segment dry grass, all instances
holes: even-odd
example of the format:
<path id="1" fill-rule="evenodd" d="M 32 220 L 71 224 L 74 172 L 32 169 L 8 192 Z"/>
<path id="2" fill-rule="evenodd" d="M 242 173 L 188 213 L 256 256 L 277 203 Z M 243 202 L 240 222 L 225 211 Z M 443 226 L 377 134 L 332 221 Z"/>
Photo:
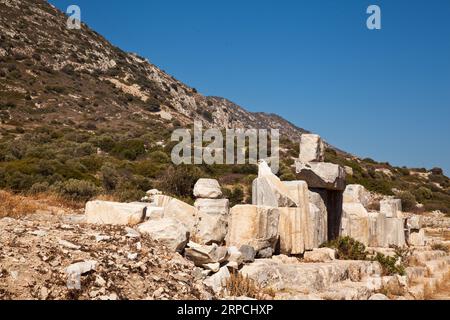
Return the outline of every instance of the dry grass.
<path id="1" fill-rule="evenodd" d="M 19 217 L 24 215 L 31 214 L 36 212 L 36 210 L 43 209 L 44 206 L 35 201 L 31 200 L 27 197 L 25 197 L 20 195 L 16 195 L 6 191 L 0 191 L 0 218 L 7 217 Z"/>
<path id="2" fill-rule="evenodd" d="M 84 207 L 84 203 L 69 200 L 55 194 L 49 193 L 43 193 L 31 196 L 26 196 L 3 190 L 0 190 L 0 218 L 5 217 L 11 217 L 15 218 L 26 215 L 35 213 L 38 210 L 48 210 L 49 208 L 74 209 L 80 209 Z"/>
<path id="3" fill-rule="evenodd" d="M 262 289 L 254 280 L 247 277 L 237 272 L 233 272 L 230 277 L 226 282 L 225 287 L 225 291 L 228 296 L 239 297 L 243 297 L 243 296 L 259 300 L 266 300 L 275 296 L 274 291 L 270 289 Z"/>

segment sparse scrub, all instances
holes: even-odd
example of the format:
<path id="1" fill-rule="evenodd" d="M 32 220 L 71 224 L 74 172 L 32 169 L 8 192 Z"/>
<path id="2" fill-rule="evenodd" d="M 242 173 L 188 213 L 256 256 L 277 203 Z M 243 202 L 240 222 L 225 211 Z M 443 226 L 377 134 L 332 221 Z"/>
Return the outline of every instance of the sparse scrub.
<path id="1" fill-rule="evenodd" d="M 344 260 L 366 260 L 367 254 L 365 245 L 358 241 L 352 238 L 347 236 L 348 237 L 340 237 L 337 239 L 324 243 L 319 247 L 326 247 L 336 249 L 336 255 L 337 259 Z"/>
<path id="2" fill-rule="evenodd" d="M 262 289 L 254 280 L 247 277 L 238 272 L 233 272 L 230 277 L 225 284 L 225 292 L 227 296 L 238 297 L 247 297 L 259 300 L 266 300 L 270 298 L 274 297 L 274 291 L 269 289 Z"/>

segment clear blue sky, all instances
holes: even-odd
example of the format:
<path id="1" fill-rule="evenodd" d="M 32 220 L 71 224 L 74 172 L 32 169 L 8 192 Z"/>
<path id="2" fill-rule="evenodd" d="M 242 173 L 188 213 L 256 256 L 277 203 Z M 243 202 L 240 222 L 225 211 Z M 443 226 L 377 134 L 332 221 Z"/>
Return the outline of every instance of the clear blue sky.
<path id="1" fill-rule="evenodd" d="M 65 11 L 69 4 L 78 4 L 82 11 L 82 20 L 117 46 L 144 56 L 161 68 L 205 95 L 223 96 L 252 111 L 261 111 L 277 113 L 299 126 L 320 134 L 333 145 L 362 157 L 413 167 L 441 167 L 450 174 L 450 0 L 369 0 L 316 0 L 304 1 L 226 0 L 166 1 L 160 0 L 138 1 L 50 0 L 53 4 Z M 366 9 L 371 4 L 380 5 L 382 12 L 382 31 L 371 31 L 366 28 Z"/>

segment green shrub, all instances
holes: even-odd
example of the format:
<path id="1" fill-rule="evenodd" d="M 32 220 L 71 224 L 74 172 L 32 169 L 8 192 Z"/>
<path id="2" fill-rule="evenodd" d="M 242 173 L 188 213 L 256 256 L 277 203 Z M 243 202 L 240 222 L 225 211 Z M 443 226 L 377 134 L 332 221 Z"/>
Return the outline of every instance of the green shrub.
<path id="1" fill-rule="evenodd" d="M 192 197 L 193 189 L 196 182 L 200 179 L 202 175 L 200 170 L 196 167 L 191 165 L 182 165 L 174 167 L 170 167 L 166 170 L 161 178 L 160 187 L 161 190 L 167 193 L 182 197 Z"/>
<path id="2" fill-rule="evenodd" d="M 367 255 L 365 245 L 358 241 L 350 237 L 346 236 L 347 237 L 340 237 L 335 240 L 330 241 L 323 244 L 319 247 L 325 247 L 332 248 L 336 250 L 336 255 L 337 259 L 344 260 L 366 260 Z"/>
<path id="3" fill-rule="evenodd" d="M 232 189 L 227 188 L 223 188 L 223 191 L 225 198 L 228 198 L 230 203 L 230 207 L 232 207 L 236 205 L 241 204 L 244 202 L 244 192 L 241 186 L 237 186 Z"/>
<path id="4" fill-rule="evenodd" d="M 425 187 L 419 187 L 419 188 L 414 190 L 413 193 L 418 202 L 423 203 L 423 201 L 432 199 L 433 194 L 431 190 Z"/>
<path id="5" fill-rule="evenodd" d="M 443 252 L 449 253 L 450 250 L 449 247 L 441 243 L 435 243 L 437 244 L 433 244 L 431 248 L 433 249 L 431 250 L 445 251 Z"/>
<path id="6" fill-rule="evenodd" d="M 399 258 L 396 256 L 391 257 L 380 253 L 377 253 L 373 260 L 379 262 L 381 266 L 383 271 L 383 275 L 387 276 L 397 274 L 401 275 L 405 275 L 406 274 L 404 265 L 403 264 L 399 262 Z"/>
<path id="7" fill-rule="evenodd" d="M 416 207 L 416 199 L 414 195 L 411 192 L 407 191 L 403 191 L 396 196 L 400 199 L 401 199 L 402 205 L 402 209 L 405 211 L 411 211 L 415 209 Z"/>
<path id="8" fill-rule="evenodd" d="M 83 180 L 72 179 L 62 182 L 58 182 L 51 186 L 51 190 L 70 200 L 82 201 L 86 201 L 90 199 L 100 193 L 101 189 L 91 182 Z"/>

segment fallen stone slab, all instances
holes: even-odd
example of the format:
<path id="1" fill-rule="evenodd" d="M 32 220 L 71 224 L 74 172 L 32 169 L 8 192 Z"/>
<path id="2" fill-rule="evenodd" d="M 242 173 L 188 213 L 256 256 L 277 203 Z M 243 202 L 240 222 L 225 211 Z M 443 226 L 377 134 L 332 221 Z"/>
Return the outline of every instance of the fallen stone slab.
<path id="1" fill-rule="evenodd" d="M 280 213 L 278 208 L 250 205 L 237 205 L 230 210 L 230 222 L 226 242 L 228 246 L 233 246 L 240 247 L 243 245 L 248 245 L 253 247 L 256 252 L 266 248 L 270 248 L 274 249 L 278 239 L 278 226 Z"/>
<path id="2" fill-rule="evenodd" d="M 185 250 L 185 257 L 193 262 L 197 266 L 202 266 L 207 264 L 218 263 L 223 263 L 228 257 L 228 249 L 225 247 L 220 247 L 215 244 L 209 246 L 205 245 L 198 244 L 191 241 L 188 243 L 188 247 Z"/>
<path id="3" fill-rule="evenodd" d="M 103 201 L 88 201 L 85 208 L 86 222 L 89 224 L 98 224 L 121 225 L 135 225 L 143 222 L 146 214 L 146 204 L 136 204 L 122 203 Z"/>
<path id="4" fill-rule="evenodd" d="M 182 252 L 186 245 L 188 241 L 189 237 L 189 230 L 178 220 L 171 218 L 163 218 L 156 220 L 151 220 L 142 224 L 138 226 L 138 231 L 142 234 L 147 234 L 153 239 L 158 241 L 168 248 L 172 251 L 177 252 Z"/>
<path id="5" fill-rule="evenodd" d="M 297 177 L 301 180 L 305 180 L 310 188 L 315 188 L 331 190 L 343 191 L 345 188 L 345 173 L 344 168 L 340 166 L 332 163 L 318 162 L 314 162 L 304 163 L 299 161 L 295 161 Z"/>
<path id="6" fill-rule="evenodd" d="M 163 217 L 166 218 L 171 218 L 175 219 L 179 221 L 186 226 L 190 233 L 195 233 L 195 227 L 198 221 L 198 211 L 192 206 L 178 199 L 173 198 L 164 206 Z"/>
<path id="7" fill-rule="evenodd" d="M 213 179 L 199 179 L 195 185 L 194 188 L 194 196 L 197 198 L 207 198 L 214 199 L 219 198 L 223 195 L 222 194 L 221 188 L 217 180 Z"/>

